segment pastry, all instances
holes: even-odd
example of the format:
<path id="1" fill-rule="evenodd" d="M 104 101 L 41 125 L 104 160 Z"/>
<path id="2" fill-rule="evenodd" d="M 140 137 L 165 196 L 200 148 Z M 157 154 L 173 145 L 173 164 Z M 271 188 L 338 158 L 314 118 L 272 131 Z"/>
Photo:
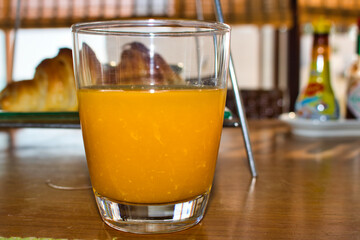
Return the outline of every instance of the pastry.
<path id="1" fill-rule="evenodd" d="M 122 84 L 143 84 L 141 85 L 153 84 L 172 85 L 181 82 L 182 80 L 178 74 L 174 72 L 171 68 L 162 57 L 162 56 L 157 53 L 153 53 L 146 47 L 142 44 L 138 42 L 134 42 L 125 45 L 123 51 L 121 55 L 120 63 L 118 67 L 119 80 L 118 81 Z"/>
<path id="2" fill-rule="evenodd" d="M 35 74 L 33 79 L 14 82 L 8 84 L 0 94 L 0 101 L 1 109 L 5 111 L 22 112 L 53 111 L 75 111 L 78 109 L 73 67 L 72 54 L 72 50 L 63 48 L 59 52 L 57 56 L 53 58 L 43 60 L 36 69 Z M 84 79 L 78 79 L 81 81 L 90 81 L 89 85 L 126 84 L 153 85 L 151 84 L 172 85 L 182 81 L 181 77 L 175 73 L 162 57 L 157 53 L 153 53 L 144 45 L 138 42 L 133 42 L 125 45 L 120 58 L 120 63 L 114 66 L 106 65 L 101 64 L 93 50 L 87 44 L 83 44 L 79 59 L 79 64 L 86 67 L 87 71 L 81 73 Z"/>
<path id="3" fill-rule="evenodd" d="M 8 111 L 25 112 L 48 111 L 70 111 L 77 110 L 77 102 L 72 57 L 72 50 L 64 48 L 59 51 L 57 56 L 53 58 L 44 60 L 37 66 L 34 77 L 33 79 L 14 82 L 7 85 L 0 93 L 0 103 L 2 110 Z"/>

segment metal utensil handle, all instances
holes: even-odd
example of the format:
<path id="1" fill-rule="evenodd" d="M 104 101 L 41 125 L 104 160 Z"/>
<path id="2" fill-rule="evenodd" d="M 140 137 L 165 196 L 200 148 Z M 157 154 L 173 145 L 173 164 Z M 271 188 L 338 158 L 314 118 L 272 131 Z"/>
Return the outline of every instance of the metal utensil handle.
<path id="1" fill-rule="evenodd" d="M 229 69 L 229 73 L 232 85 L 236 103 L 237 111 L 238 113 L 244 140 L 249 166 L 251 172 L 252 178 L 257 177 L 257 173 L 254 159 L 251 146 L 250 138 L 249 136 L 247 122 L 242 101 L 240 94 L 236 75 L 231 53 L 230 54 Z M 224 23 L 224 20 L 221 7 L 220 0 L 214 0 L 217 20 L 220 22 Z"/>

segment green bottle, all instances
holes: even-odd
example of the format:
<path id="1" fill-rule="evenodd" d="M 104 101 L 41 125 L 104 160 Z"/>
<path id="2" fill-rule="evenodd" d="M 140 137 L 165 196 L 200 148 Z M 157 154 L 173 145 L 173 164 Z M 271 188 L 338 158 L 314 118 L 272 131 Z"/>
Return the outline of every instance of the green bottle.
<path id="1" fill-rule="evenodd" d="M 329 34 L 331 26 L 330 22 L 322 18 L 321 18 L 313 24 L 314 30 L 314 35 L 312 53 L 312 59 L 309 79 L 306 86 L 299 95 L 295 105 L 296 115 L 301 118 L 314 119 L 323 121 L 330 120 L 334 120 L 338 119 L 340 114 L 339 105 L 331 86 L 330 69 L 329 58 L 330 60 L 329 38 Z"/>

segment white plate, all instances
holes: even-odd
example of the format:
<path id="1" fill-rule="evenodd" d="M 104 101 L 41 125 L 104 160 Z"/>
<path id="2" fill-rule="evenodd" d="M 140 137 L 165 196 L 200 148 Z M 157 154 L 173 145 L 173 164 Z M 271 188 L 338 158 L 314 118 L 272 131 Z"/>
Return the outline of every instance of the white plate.
<path id="1" fill-rule="evenodd" d="M 355 137 L 360 136 L 360 120 L 348 120 L 344 119 L 336 120 L 324 121 L 305 119 L 298 118 L 295 113 L 291 112 L 282 114 L 279 118 L 280 120 L 287 123 L 291 126 L 293 134 L 301 136 L 310 137 Z"/>

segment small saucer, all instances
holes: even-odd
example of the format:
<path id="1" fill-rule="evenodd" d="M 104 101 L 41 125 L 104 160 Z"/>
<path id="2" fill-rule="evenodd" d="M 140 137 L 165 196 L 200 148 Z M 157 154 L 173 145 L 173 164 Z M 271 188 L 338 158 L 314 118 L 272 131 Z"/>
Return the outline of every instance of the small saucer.
<path id="1" fill-rule="evenodd" d="M 360 136 L 360 120 L 352 120 L 344 119 L 324 121 L 307 119 L 303 119 L 296 116 L 294 112 L 284 113 L 279 116 L 280 120 L 287 123 L 291 126 L 293 135 L 309 137 L 355 137 Z"/>

